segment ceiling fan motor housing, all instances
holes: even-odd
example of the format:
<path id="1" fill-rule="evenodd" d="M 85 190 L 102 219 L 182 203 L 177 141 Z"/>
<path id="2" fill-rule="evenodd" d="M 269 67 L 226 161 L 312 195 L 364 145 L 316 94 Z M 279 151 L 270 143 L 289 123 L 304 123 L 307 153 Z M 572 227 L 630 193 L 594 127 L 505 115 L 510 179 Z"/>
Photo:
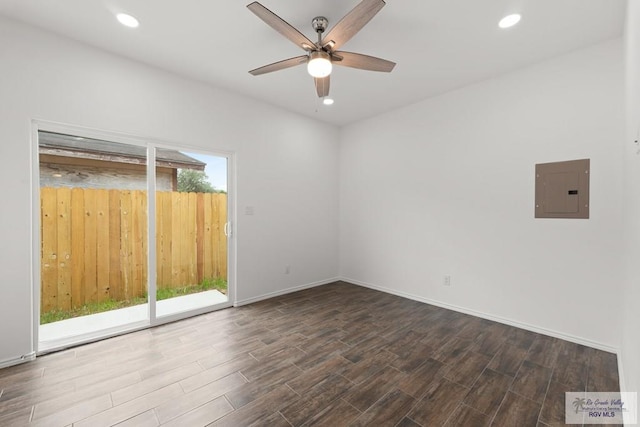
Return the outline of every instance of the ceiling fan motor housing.
<path id="1" fill-rule="evenodd" d="M 328 26 L 328 19 L 322 16 L 318 16 L 313 19 L 312 22 L 313 29 L 318 33 L 323 33 L 326 29 Z"/>

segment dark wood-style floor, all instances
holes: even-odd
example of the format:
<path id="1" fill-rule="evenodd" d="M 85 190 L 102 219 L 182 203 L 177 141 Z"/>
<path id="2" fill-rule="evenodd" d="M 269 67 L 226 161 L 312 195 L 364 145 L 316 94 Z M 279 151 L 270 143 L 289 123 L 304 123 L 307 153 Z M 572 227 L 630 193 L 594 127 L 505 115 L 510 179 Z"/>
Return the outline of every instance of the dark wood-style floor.
<path id="1" fill-rule="evenodd" d="M 341 282 L 234 309 L 229 309 L 40 357 L 34 362 L 0 370 L 0 426 L 79 426 L 250 426 L 362 425 L 381 426 L 545 426 L 564 425 L 564 391 L 613 391 L 619 388 L 616 356 L 609 353 Z"/>

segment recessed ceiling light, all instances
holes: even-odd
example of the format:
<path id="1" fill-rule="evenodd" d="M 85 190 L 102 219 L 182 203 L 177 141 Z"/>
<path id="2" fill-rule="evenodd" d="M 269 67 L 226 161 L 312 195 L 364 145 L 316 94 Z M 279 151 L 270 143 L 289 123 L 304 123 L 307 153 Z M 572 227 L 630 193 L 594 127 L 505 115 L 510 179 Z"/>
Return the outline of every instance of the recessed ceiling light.
<path id="1" fill-rule="evenodd" d="M 124 13 L 120 13 L 115 16 L 122 25 L 132 28 L 135 28 L 139 26 L 139 21 L 134 17 L 128 14 Z"/>
<path id="2" fill-rule="evenodd" d="M 323 104 L 326 105 L 330 105 L 334 104 L 334 100 L 331 98 L 326 98 L 326 96 L 323 100 Z"/>
<path id="3" fill-rule="evenodd" d="M 500 20 L 499 25 L 500 28 L 508 28 L 513 26 L 517 24 L 521 19 L 521 15 L 517 14 L 512 14 L 506 16 Z"/>

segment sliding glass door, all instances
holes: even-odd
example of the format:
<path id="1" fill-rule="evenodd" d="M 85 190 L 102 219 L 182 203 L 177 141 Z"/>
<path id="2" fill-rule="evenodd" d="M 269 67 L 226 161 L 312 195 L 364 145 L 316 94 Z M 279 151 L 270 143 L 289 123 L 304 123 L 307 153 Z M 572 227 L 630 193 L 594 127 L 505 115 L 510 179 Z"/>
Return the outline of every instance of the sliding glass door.
<path id="1" fill-rule="evenodd" d="M 38 168 L 40 260 L 38 294 L 38 350 L 43 351 L 155 324 L 229 305 L 228 290 L 228 220 L 227 157 L 201 154 L 178 149 L 84 137 L 71 133 L 38 130 Z M 150 163 L 156 166 L 148 171 Z"/>
<path id="2" fill-rule="evenodd" d="M 168 157 L 167 150 L 157 149 L 156 154 L 156 251 L 157 268 L 156 283 L 157 316 L 161 317 L 228 302 L 227 265 L 227 238 L 225 231 L 227 224 L 227 158 L 183 151 L 179 154 L 185 157 L 183 166 L 177 169 L 177 174 L 172 175 L 172 169 L 163 166 L 161 159 Z"/>

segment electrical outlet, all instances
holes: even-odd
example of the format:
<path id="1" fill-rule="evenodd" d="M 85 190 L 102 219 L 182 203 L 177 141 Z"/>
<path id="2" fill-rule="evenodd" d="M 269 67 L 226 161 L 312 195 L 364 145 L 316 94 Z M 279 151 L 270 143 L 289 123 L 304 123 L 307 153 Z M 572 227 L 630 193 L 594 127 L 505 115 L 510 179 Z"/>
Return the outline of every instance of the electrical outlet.
<path id="1" fill-rule="evenodd" d="M 288 265 L 286 265 L 284 271 L 285 274 L 290 274 L 290 266 Z"/>
<path id="2" fill-rule="evenodd" d="M 446 275 L 444 276 L 443 285 L 446 286 L 451 286 L 451 277 L 450 275 Z"/>

